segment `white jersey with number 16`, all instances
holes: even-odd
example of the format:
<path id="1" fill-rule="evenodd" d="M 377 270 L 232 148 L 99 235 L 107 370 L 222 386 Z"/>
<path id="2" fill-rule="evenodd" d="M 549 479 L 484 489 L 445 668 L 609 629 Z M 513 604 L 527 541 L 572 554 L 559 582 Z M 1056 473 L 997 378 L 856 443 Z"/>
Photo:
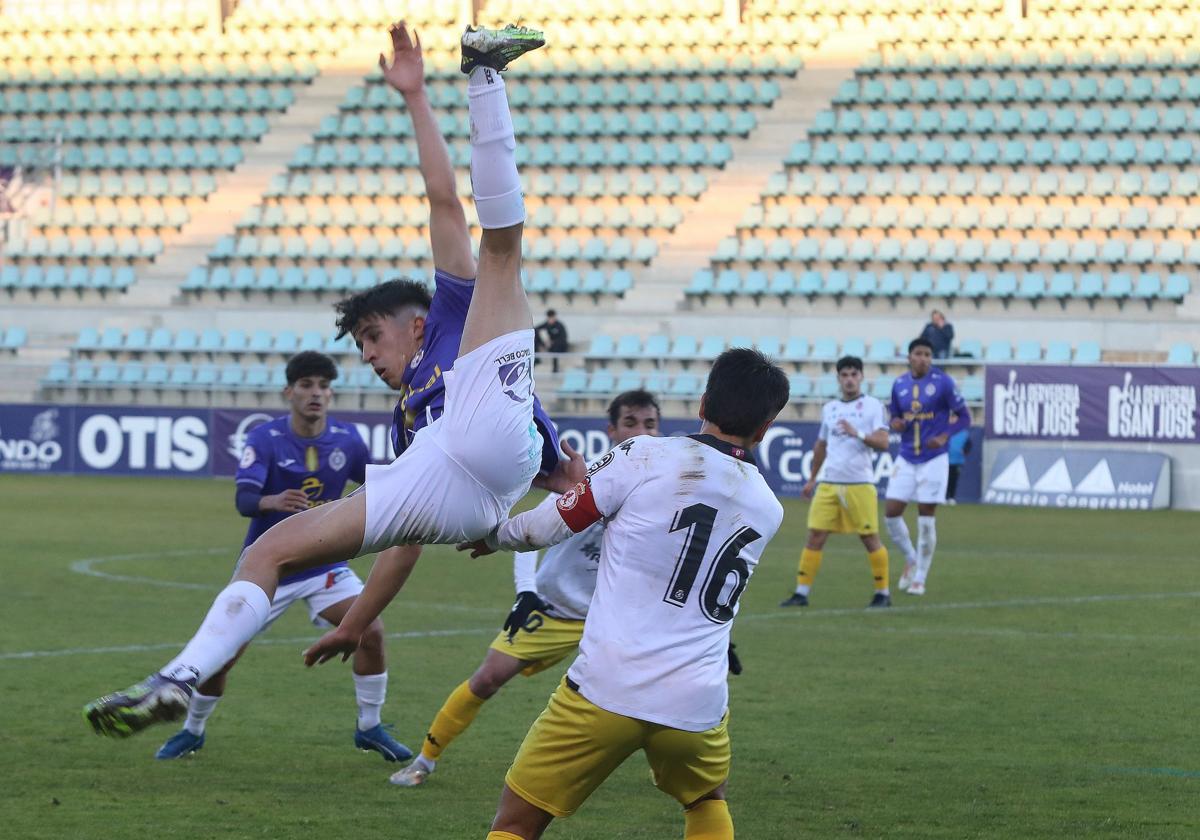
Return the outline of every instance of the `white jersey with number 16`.
<path id="1" fill-rule="evenodd" d="M 597 520 L 606 521 L 597 582 L 578 656 L 568 673 L 586 699 L 610 712 L 683 730 L 703 731 L 718 725 L 727 707 L 727 646 L 739 600 L 765 547 L 782 522 L 783 510 L 748 452 L 708 435 L 664 438 L 641 436 L 622 443 L 593 465 L 588 481 L 558 500 L 559 514 L 572 531 L 581 531 Z"/>

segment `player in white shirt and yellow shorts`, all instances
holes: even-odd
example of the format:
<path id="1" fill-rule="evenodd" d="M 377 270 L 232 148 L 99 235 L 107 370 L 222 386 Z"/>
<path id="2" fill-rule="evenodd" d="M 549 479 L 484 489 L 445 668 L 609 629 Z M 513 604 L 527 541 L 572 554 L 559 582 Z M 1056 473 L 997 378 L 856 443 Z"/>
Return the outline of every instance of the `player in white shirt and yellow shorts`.
<path id="1" fill-rule="evenodd" d="M 830 533 L 858 533 L 867 551 L 876 591 L 868 607 L 886 607 L 891 605 L 888 581 L 888 553 L 879 536 L 879 513 L 871 451 L 887 451 L 889 444 L 887 411 L 879 400 L 862 393 L 863 363 L 858 357 L 845 356 L 836 363 L 840 397 L 823 405 L 821 424 L 814 450 L 811 476 L 801 492 L 807 498 L 812 498 L 808 518 L 808 537 L 801 556 L 795 592 L 780 605 L 806 607 L 812 583 L 820 566 L 825 543 Z"/>
<path id="2" fill-rule="evenodd" d="M 556 544 L 602 520 L 606 524 L 596 585 L 576 660 L 526 737 L 508 773 L 488 840 L 537 840 L 554 819 L 571 815 L 604 780 L 635 751 L 645 752 L 657 786 L 684 807 L 684 840 L 731 840 L 735 832 L 724 794 L 731 757 L 728 731 L 728 642 L 741 597 L 768 543 L 782 522 L 783 509 L 755 464 L 751 451 L 788 400 L 787 376 L 757 351 L 737 347 L 722 354 L 713 365 L 699 411 L 703 424 L 699 434 L 682 437 L 636 437 L 621 444 L 591 466 L 588 479 L 560 498 L 554 509 L 540 508 L 515 516 L 482 541 L 463 546 L 477 556 L 503 548 L 526 550 Z"/>
<path id="3" fill-rule="evenodd" d="M 528 677 L 550 668 L 577 650 L 595 586 L 605 524 L 599 522 L 547 550 L 539 568 L 537 551 L 517 553 L 514 565 L 517 600 L 477 670 L 450 693 L 429 727 L 420 754 L 413 762 L 390 777 L 391 783 L 406 787 L 422 785 L 434 770 L 444 750 L 471 725 L 484 703 L 519 673 Z M 661 412 L 654 396 L 643 389 L 620 393 L 609 405 L 607 434 L 614 446 L 640 435 L 658 436 Z M 550 493 L 538 507 L 552 512 L 559 496 Z"/>

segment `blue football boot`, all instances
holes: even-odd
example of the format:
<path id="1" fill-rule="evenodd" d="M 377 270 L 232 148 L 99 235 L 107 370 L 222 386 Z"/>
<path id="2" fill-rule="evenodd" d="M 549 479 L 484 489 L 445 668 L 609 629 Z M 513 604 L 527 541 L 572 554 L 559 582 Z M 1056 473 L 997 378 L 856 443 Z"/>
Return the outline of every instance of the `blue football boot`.
<path id="1" fill-rule="evenodd" d="M 395 739 L 388 730 L 392 729 L 392 725 L 379 724 L 367 730 L 355 730 L 354 745 L 359 749 L 365 751 L 375 751 L 380 753 L 388 762 L 405 761 L 413 757 L 413 752 L 406 746 Z"/>
<path id="2" fill-rule="evenodd" d="M 184 728 L 166 741 L 155 754 L 155 759 L 166 760 L 182 758 L 198 751 L 205 745 L 205 734 L 196 735 Z"/>

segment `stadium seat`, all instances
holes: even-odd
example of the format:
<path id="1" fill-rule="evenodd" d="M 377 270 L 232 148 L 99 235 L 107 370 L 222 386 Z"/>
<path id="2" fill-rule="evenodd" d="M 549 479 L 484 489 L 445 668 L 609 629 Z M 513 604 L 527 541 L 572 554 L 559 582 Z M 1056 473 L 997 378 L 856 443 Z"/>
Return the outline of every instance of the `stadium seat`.
<path id="1" fill-rule="evenodd" d="M 1176 343 L 1171 346 L 1167 356 L 1166 363 L 1170 365 L 1183 365 L 1190 366 L 1195 363 L 1196 354 L 1192 346 L 1186 343 Z"/>

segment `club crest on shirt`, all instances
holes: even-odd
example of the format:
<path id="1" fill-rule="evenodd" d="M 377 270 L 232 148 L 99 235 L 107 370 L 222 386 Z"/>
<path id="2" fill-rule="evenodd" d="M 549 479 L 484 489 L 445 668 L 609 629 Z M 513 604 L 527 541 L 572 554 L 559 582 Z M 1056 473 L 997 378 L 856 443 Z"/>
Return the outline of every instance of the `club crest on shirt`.
<path id="1" fill-rule="evenodd" d="M 932 382 L 926 386 L 925 390 L 926 396 L 933 396 L 936 391 L 936 387 Z"/>
<path id="2" fill-rule="evenodd" d="M 245 445 L 243 449 L 239 464 L 240 468 L 245 469 L 251 466 L 256 461 L 256 454 L 254 448 L 250 445 Z"/>
<path id="3" fill-rule="evenodd" d="M 329 457 L 329 467 L 335 471 L 340 471 L 346 467 L 346 454 L 339 448 L 335 448 L 331 453 Z"/>

